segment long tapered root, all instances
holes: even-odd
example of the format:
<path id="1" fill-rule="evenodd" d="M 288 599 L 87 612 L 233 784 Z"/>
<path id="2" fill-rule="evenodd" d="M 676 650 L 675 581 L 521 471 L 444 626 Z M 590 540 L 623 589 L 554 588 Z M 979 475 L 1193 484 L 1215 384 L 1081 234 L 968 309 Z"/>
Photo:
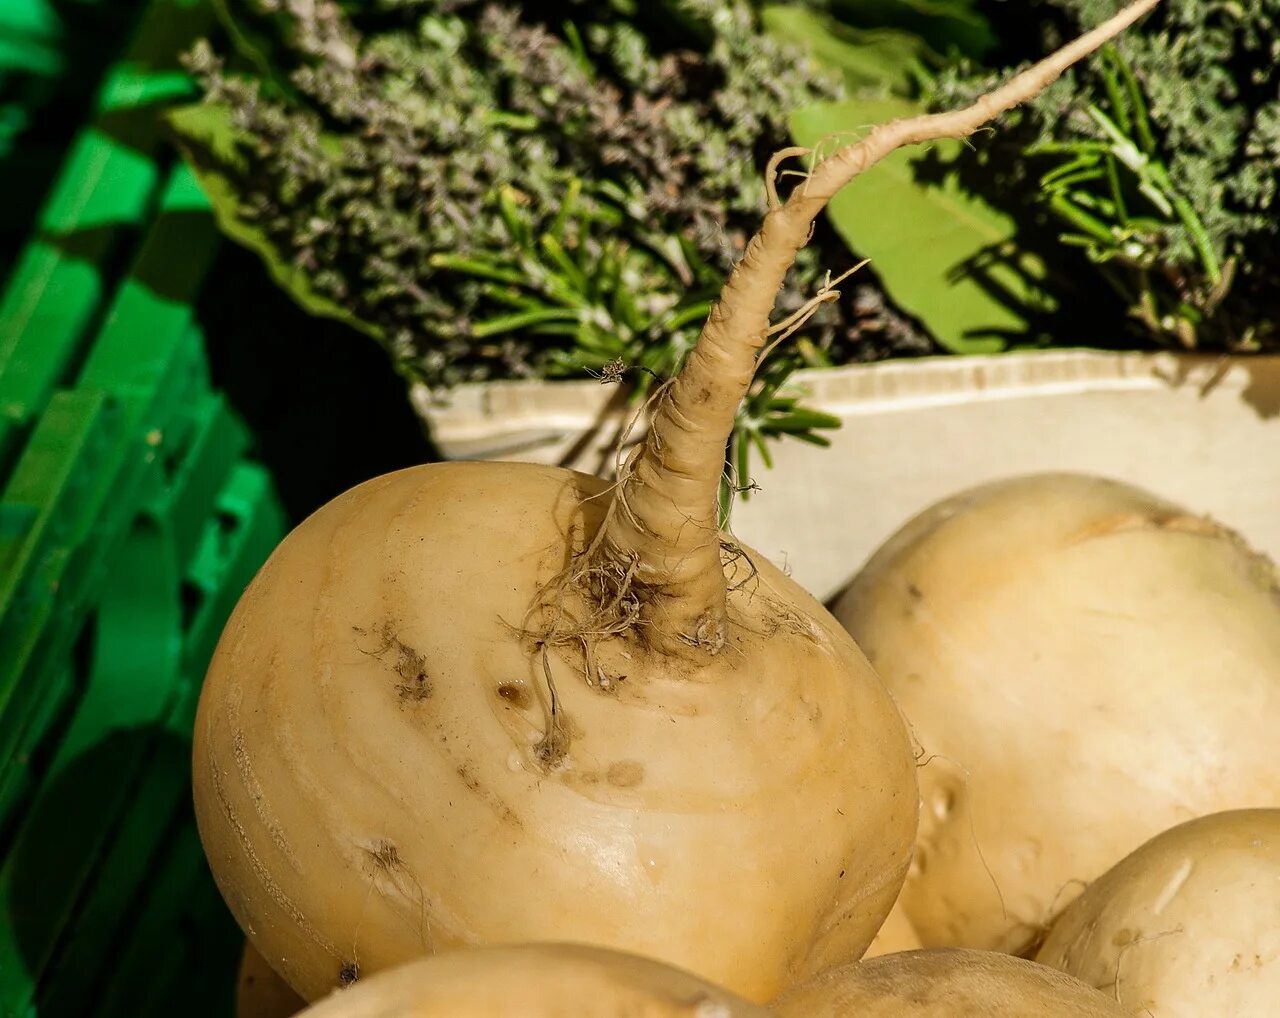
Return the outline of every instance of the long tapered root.
<path id="1" fill-rule="evenodd" d="M 630 589 L 639 599 L 638 636 L 658 653 L 698 657 L 717 652 L 726 641 L 727 585 L 722 567 L 717 501 L 725 448 L 740 404 L 754 377 L 758 354 L 771 332 L 770 318 L 778 292 L 799 251 L 808 243 L 816 217 L 841 187 L 898 149 L 931 140 L 967 137 L 999 115 L 1036 96 L 1068 69 L 1155 7 L 1161 0 L 1139 0 L 963 110 L 904 119 L 874 127 L 866 136 L 824 158 L 782 203 L 776 199 L 777 158 L 771 162 L 767 179 L 772 205 L 710 313 L 694 349 L 657 408 L 647 438 L 614 493 L 624 511 L 610 512 L 592 551 L 593 565 L 614 564 L 596 575 L 616 574 L 623 563 Z M 788 148 L 779 157 L 799 152 Z"/>

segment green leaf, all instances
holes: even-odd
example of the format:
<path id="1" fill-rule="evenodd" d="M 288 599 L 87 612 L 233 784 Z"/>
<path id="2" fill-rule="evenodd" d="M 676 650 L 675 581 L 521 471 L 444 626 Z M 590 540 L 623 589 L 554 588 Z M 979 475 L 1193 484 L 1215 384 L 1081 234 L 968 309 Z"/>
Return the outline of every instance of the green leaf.
<path id="1" fill-rule="evenodd" d="M 1042 262 L 1012 248 L 1015 226 L 1012 218 L 960 187 L 951 173 L 940 184 L 919 182 L 913 164 L 921 150 L 898 150 L 845 187 L 832 201 L 827 212 L 840 235 L 858 256 L 867 257 L 886 291 L 900 307 L 919 318 L 946 349 L 961 353 L 997 352 L 1005 348 L 1011 334 L 1025 333 L 1031 310 L 1047 310 L 1050 302 L 1041 285 L 1045 275 Z M 798 111 L 792 116 L 792 132 L 798 144 L 814 147 L 835 134 L 848 138 L 878 123 L 923 112 L 917 104 L 902 98 L 824 103 Z M 948 162 L 964 151 L 959 141 L 933 142 L 933 154 Z"/>
<path id="2" fill-rule="evenodd" d="M 477 259 L 471 259 L 461 256 L 444 253 L 437 253 L 430 256 L 429 262 L 432 267 L 450 270 L 477 277 L 519 286 L 527 284 L 527 277 L 520 272 Z"/>
<path id="3" fill-rule="evenodd" d="M 341 321 L 368 336 L 381 340 L 384 336 L 376 325 L 362 320 L 340 305 L 315 290 L 306 271 L 292 263 L 259 226 L 243 217 L 237 181 L 246 171 L 246 163 L 239 146 L 243 139 L 232 123 L 229 109 L 219 104 L 198 103 L 176 108 L 167 114 L 167 121 L 175 135 L 178 146 L 194 173 L 211 205 L 216 222 L 224 236 L 258 254 L 276 284 L 309 314 Z"/>
<path id="4" fill-rule="evenodd" d="M 574 311 L 560 308 L 544 308 L 507 315 L 496 316 L 486 320 L 473 323 L 470 333 L 477 338 L 486 338 L 523 329 L 533 325 L 555 322 L 577 322 L 577 316 Z"/>
<path id="5" fill-rule="evenodd" d="M 935 52 L 946 55 L 957 53 L 980 60 L 996 46 L 997 38 L 989 21 L 976 10 L 974 0 L 831 0 L 831 10 L 843 22 L 862 26 L 891 27 L 919 35 Z"/>
<path id="6" fill-rule="evenodd" d="M 802 7 L 771 4 L 762 9 L 762 20 L 765 30 L 776 38 L 808 51 L 816 61 L 843 74 L 848 88 L 852 91 L 881 86 L 897 91 L 909 91 L 921 71 L 927 48 L 918 36 L 892 29 L 874 30 L 857 30 L 841 24 L 828 16 Z"/>

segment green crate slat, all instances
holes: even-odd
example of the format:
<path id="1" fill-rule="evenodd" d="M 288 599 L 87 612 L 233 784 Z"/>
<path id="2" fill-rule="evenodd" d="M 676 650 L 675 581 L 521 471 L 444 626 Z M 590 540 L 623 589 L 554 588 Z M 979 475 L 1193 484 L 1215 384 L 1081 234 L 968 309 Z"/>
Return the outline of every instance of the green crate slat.
<path id="1" fill-rule="evenodd" d="M 35 617 L 19 617 L 29 629 L 42 630 L 27 639 L 26 667 L 19 669 L 16 656 L 4 689 L 10 698 L 0 735 L 0 758 L 6 765 L 0 773 L 0 818 L 8 814 L 27 783 L 25 762 L 45 733 L 45 725 L 30 716 L 52 718 L 59 704 L 41 702 L 67 696 L 65 685 L 33 680 L 43 667 L 42 660 L 69 653 L 92 602 L 109 583 L 114 553 L 127 521 L 121 514 L 107 512 L 99 519 L 95 534 L 72 549 L 50 554 L 48 572 L 64 577 L 52 610 Z M 191 522 L 201 493 L 206 493 L 203 510 L 208 513 L 218 486 L 225 481 L 233 466 L 234 455 L 244 447 L 245 435 L 220 398 L 207 397 L 200 402 L 204 417 L 193 431 L 193 442 L 177 466 L 177 485 L 168 489 L 161 488 L 158 470 L 134 471 L 144 475 L 131 479 L 127 470 L 111 490 L 135 491 L 135 498 L 148 491 L 149 518 L 165 520 L 164 526 L 173 534 L 174 552 L 183 566 L 195 550 Z M 166 516 L 175 498 L 184 515 Z"/>
<path id="2" fill-rule="evenodd" d="M 124 434 L 126 422 L 120 401 L 105 391 L 69 391 L 57 393 L 41 421 L 44 432 L 24 450 L 24 457 L 4 487 L 3 516 L 0 523 L 0 604 L 27 557 L 37 550 L 27 539 L 15 545 L 14 537 L 25 538 L 31 528 L 27 520 L 40 519 L 48 537 L 61 541 L 76 530 L 77 522 L 89 517 L 93 508 L 64 497 L 66 492 L 78 499 L 85 495 L 89 479 Z"/>
<path id="3" fill-rule="evenodd" d="M 130 234 L 146 219 L 161 174 L 156 157 L 165 152 L 158 108 L 161 103 L 192 94 L 189 78 L 172 66 L 173 58 L 209 28 L 212 16 L 207 5 L 197 0 L 156 0 L 148 7 L 124 59 L 113 67 L 99 94 L 97 122 L 76 141 L 56 187 L 40 217 L 40 237 L 27 246 L 0 301 L 0 466 L 12 453 L 12 448 L 91 335 L 92 325 L 105 296 L 106 265 Z"/>
<path id="4" fill-rule="evenodd" d="M 7 71 L 14 69 L 50 76 L 58 74 L 63 68 L 62 50 L 63 36 L 62 22 L 51 5 L 43 0 L 6 0 L 0 7 L 0 70 Z"/>
<path id="5" fill-rule="evenodd" d="M 56 10 L 48 0 L 5 0 L 4 6 L 0 6 L 0 37 L 32 42 L 56 42 L 62 36 L 62 21 Z"/>
<path id="6" fill-rule="evenodd" d="M 50 931 L 45 940 L 45 960 L 55 954 L 52 944 L 60 938 L 70 943 L 61 952 L 51 978 L 55 987 L 42 997 L 41 1018 L 88 1013 L 80 1010 L 102 966 L 113 968 L 111 944 L 124 933 L 119 926 L 136 891 L 141 888 L 173 815 L 186 801 L 189 786 L 187 734 L 193 719 L 195 696 L 211 644 L 236 599 L 280 535 L 284 523 L 267 473 L 257 465 L 241 462 L 228 478 L 188 573 L 209 588 L 204 605 L 184 637 L 182 659 L 196 666 L 177 687 L 179 697 L 164 728 L 133 726 L 130 735 L 149 740 L 149 762 L 138 768 L 141 783 L 126 795 L 127 811 L 117 819 L 96 812 L 88 823 L 80 816 L 76 822 L 77 841 L 93 843 L 101 828 L 111 828 L 110 837 L 101 839 L 102 855 L 95 863 L 91 854 L 53 862 L 64 881 L 79 863 L 85 885 L 92 879 L 93 895 L 62 908 L 71 926 Z M 14 987 L 0 977 L 0 1002 L 19 1009 L 38 985 L 43 972 L 33 959 L 33 935 L 28 925 L 24 935 L 27 978 Z M 99 633 L 99 660 L 127 655 L 125 643 L 137 627 L 121 623 Z M 63 769 L 74 771 L 75 745 L 64 744 L 60 754 Z M 48 882 L 38 913 L 44 917 L 58 908 L 48 900 Z M 109 680 L 95 672 L 95 687 L 105 690 Z M 160 762 L 156 753 L 178 754 L 178 758 Z M 4 931 L 0 928 L 0 958 L 5 952 Z M 27 872 L 22 883 L 29 888 L 34 877 Z M 141 549 L 148 558 L 155 557 L 152 549 Z M 176 603 L 176 590 L 170 590 L 169 600 Z M 80 752 L 94 752 L 98 742 Z M 59 981 L 58 970 L 69 974 Z M 168 907 L 181 908 L 180 899 Z M 0 908 L 0 927 L 6 919 Z M 12 934 L 13 947 L 21 938 Z"/>
<path id="7" fill-rule="evenodd" d="M 112 966 L 112 976 L 95 1001 L 93 1018 L 168 1018 L 179 1013 L 186 1018 L 227 1018 L 232 1014 L 237 962 L 242 939 L 214 887 L 193 824 L 183 829 L 150 887 L 145 912 L 134 926 L 133 936 Z"/>
<path id="8" fill-rule="evenodd" d="M 71 646 L 89 602 L 106 583 L 108 561 L 125 534 L 137 505 L 159 487 L 157 472 L 143 469 L 146 452 L 142 439 L 131 437 L 121 403 L 101 392 L 61 392 L 55 395 L 0 500 L 0 520 L 11 522 L 0 535 L 0 642 L 8 651 L 0 663 L 0 820 L 6 815 L 26 781 L 26 769 L 15 759 L 21 746 L 28 756 L 42 733 L 32 727 L 32 717 L 51 716 L 57 707 L 42 707 L 40 701 L 63 691 L 43 687 L 32 681 L 44 671 L 47 661 Z"/>
<path id="9" fill-rule="evenodd" d="M 96 498 L 86 498 L 84 504 L 99 507 L 99 513 L 86 530 L 48 551 L 35 571 L 35 589 L 55 591 L 50 610 L 34 615 L 19 616 L 28 651 L 9 671 L 0 690 L 8 697 L 0 734 L 0 819 L 7 818 L 30 783 L 29 763 L 66 701 L 84 685 L 69 687 L 48 677 L 62 674 L 76 644 L 83 634 L 94 603 L 108 584 L 116 553 L 128 530 L 131 514 L 112 501 L 118 489 L 154 490 L 159 482 L 152 472 L 120 473 L 114 463 L 99 472 L 84 475 L 96 481 Z"/>
<path id="10" fill-rule="evenodd" d="M 249 437 L 222 397 L 210 390 L 204 345 L 191 308 L 220 243 L 203 195 L 185 166 L 165 175 L 172 159 L 154 114 L 158 105 L 191 94 L 191 84 L 172 58 L 213 24 L 207 0 L 75 0 L 100 9 L 145 7 L 124 59 L 114 64 L 99 90 L 92 123 L 75 138 L 39 216 L 37 232 L 18 255 L 0 298 L 0 998 L 0 1016 L 228 1014 L 239 940 L 210 879 L 189 813 L 188 736 L 198 684 L 229 612 L 286 527 L 269 475 L 241 458 Z M 15 30 L 56 9 L 60 0 L 0 0 L 0 85 L 6 73 L 31 74 L 31 89 L 0 109 L 0 149 L 30 122 L 30 110 L 57 86 L 40 78 L 76 71 L 57 32 Z M 23 62 L 5 62 L 5 42 L 25 33 Z M 209 965 L 209 930 L 218 931 L 221 967 Z M 33 167 L 49 165 L 50 153 L 18 152 Z"/>
<path id="11" fill-rule="evenodd" d="M 192 385 L 208 386 L 202 339 L 199 335 L 184 335 L 192 329 L 193 303 L 217 251 L 220 240 L 205 199 L 188 168 L 179 165 L 171 175 L 162 191 L 158 211 L 127 277 L 122 283 L 96 340 L 75 382 L 78 389 L 98 388 L 180 409 L 189 397 Z M 174 379 L 166 379 L 174 345 L 183 342 L 190 353 L 185 365 L 192 377 L 170 392 Z"/>
<path id="12" fill-rule="evenodd" d="M 0 645 L 6 649 L 0 664 L 0 747 L 12 730 L 11 707 L 21 686 L 21 677 L 51 615 L 58 589 L 58 576 L 49 574 L 56 546 L 77 540 L 99 509 L 106 492 L 85 490 L 87 482 L 101 475 L 112 444 L 122 440 L 122 422 L 116 405 L 102 393 L 59 393 L 51 403 L 36 440 L 32 442 L 0 501 Z M 0 769 L 8 758 L 0 752 Z"/>
<path id="13" fill-rule="evenodd" d="M 104 13 L 118 17 L 122 13 L 127 15 L 138 6 L 137 0 L 75 0 L 70 4 L 63 4 L 60 12 L 58 0 L 5 0 L 0 7 L 0 39 L 20 46 L 43 45 L 52 48 L 66 48 L 69 41 L 67 36 L 79 26 L 74 19 L 76 15 L 95 14 L 95 24 L 100 24 Z M 103 40 L 99 38 L 88 41 L 101 46 Z M 0 70 L 10 66 L 0 63 Z"/>
<path id="14" fill-rule="evenodd" d="M 0 957 L 12 961 L 0 970 L 0 1006 L 20 1011 L 26 1007 L 110 840 L 113 828 L 121 822 L 141 775 L 155 726 L 163 723 L 180 691 L 181 615 L 175 594 L 181 571 L 172 556 L 172 541 L 161 525 L 143 518 L 137 522 L 113 568 L 110 594 L 98 608 L 97 635 L 92 676 L 57 753 L 0 873 Z"/>
<path id="15" fill-rule="evenodd" d="M 72 659 L 50 657 L 45 668 L 28 679 L 40 689 L 40 696 L 33 697 L 26 714 L 15 718 L 11 735 L 13 740 L 9 766 L 0 773 L 0 818 L 9 818 L 17 804 L 30 788 L 32 771 L 38 767 L 45 734 L 57 723 L 77 687 L 77 674 Z"/>
<path id="16" fill-rule="evenodd" d="M 1 0 L 0 9 L 0 191 L 7 199 L 0 207 L 0 279 L 7 274 L 45 197 L 105 70 L 129 35 L 139 13 L 139 0 Z"/>
<path id="17" fill-rule="evenodd" d="M 248 444 L 247 433 L 220 393 L 204 396 L 198 425 L 188 439 L 185 457 L 174 468 L 169 487 L 152 506 L 151 511 L 168 519 L 173 529 L 176 552 L 180 562 L 186 562 L 195 551 L 205 526 L 209 507 L 215 503 L 220 489 Z"/>
<path id="18" fill-rule="evenodd" d="M 35 618 L 18 615 L 14 632 L 28 631 L 26 655 L 14 658 L 0 690 L 9 697 L 0 739 L 0 819 L 9 814 L 28 783 L 24 759 L 31 756 L 69 690 L 63 685 L 31 680 L 44 666 L 40 661 L 69 653 L 91 603 L 108 584 L 116 550 L 126 529 L 130 512 L 104 504 L 91 530 L 69 551 L 50 552 L 45 570 L 58 585 L 55 610 Z M 170 477 L 153 461 L 155 451 L 138 440 L 133 458 L 120 466 L 114 461 L 100 471 L 102 488 L 135 512 L 144 509 L 152 519 L 160 520 L 172 536 L 174 556 L 183 569 L 188 565 L 209 512 L 247 442 L 247 436 L 220 396 L 199 393 L 190 400 L 193 417 L 184 444 L 174 446 Z"/>
<path id="19" fill-rule="evenodd" d="M 30 586 L 29 571 L 37 566 L 47 547 L 81 533 L 97 506 L 84 502 L 86 482 L 105 464 L 112 446 L 122 440 L 125 423 L 117 400 L 102 392 L 66 392 L 57 394 L 41 422 L 41 431 L 26 449 L 0 500 L 0 640 L 6 632 L 5 626 L 25 609 L 31 610 L 34 594 L 21 590 L 24 583 Z M 5 663 L 0 662 L 0 675 L 4 674 Z"/>
<path id="20" fill-rule="evenodd" d="M 124 227 L 135 227 L 143 220 L 156 180 L 156 170 L 147 160 L 126 149 L 113 150 L 112 144 L 91 133 L 75 145 L 64 173 L 70 186 L 56 191 L 45 215 L 45 235 L 25 248 L 10 283 L 0 300 L 0 404 L 7 429 L 0 433 L 0 456 L 17 438 L 17 431 L 37 415 L 85 339 L 105 294 L 102 265 L 117 245 Z"/>
<path id="21" fill-rule="evenodd" d="M 189 872 L 186 892 L 179 894 L 152 889 L 145 918 L 139 920 L 123 955 L 112 960 L 112 984 L 96 1003 L 95 1018 L 162 1018 L 179 1011 L 190 1018 L 225 1018 L 230 1012 L 241 937 L 214 886 L 191 822 L 179 834 L 170 856 L 181 856 Z M 203 592 L 202 603 L 189 621 L 185 636 L 184 661 L 197 689 L 223 624 L 238 598 L 284 532 L 285 520 L 268 473 L 256 463 L 241 461 L 220 495 L 214 517 L 210 519 L 186 578 Z M 164 952 L 166 980 L 156 980 L 156 949 Z M 150 972 L 144 992 L 139 993 L 138 975 Z M 185 929 L 191 932 L 187 938 L 174 938 L 172 932 Z"/>
<path id="22" fill-rule="evenodd" d="M 269 473 L 257 464 L 242 460 L 221 494 L 214 517 L 209 522 L 185 578 L 185 584 L 200 594 L 200 603 L 187 620 L 185 627 L 184 666 L 189 673 L 202 679 L 224 625 L 244 590 L 286 531 L 286 522 Z"/>
<path id="23" fill-rule="evenodd" d="M 25 652 L 0 663 L 0 819 L 11 805 L 20 779 L 9 773 L 17 741 L 36 705 L 20 700 L 15 707 L 21 672 L 30 668 L 42 620 L 20 611 L 24 592 L 17 584 L 34 585 L 33 570 L 59 562 L 49 545 L 85 543 L 107 551 L 126 523 L 120 516 L 144 501 L 153 502 L 153 511 L 177 510 L 184 515 L 174 523 L 184 558 L 203 520 L 202 493 L 211 499 L 248 438 L 226 415 L 222 401 L 206 399 L 207 375 L 201 337 L 191 324 L 191 304 L 216 245 L 216 237 L 189 172 L 179 168 L 165 186 L 158 217 L 108 315 L 99 340 L 81 372 L 79 393 L 90 398 L 110 399 L 119 405 L 117 434 L 126 438 L 113 453 L 98 448 L 97 462 L 79 462 L 58 472 L 36 453 L 47 448 L 65 455 L 66 437 L 51 428 L 59 418 L 41 421 L 0 505 L 0 525 L 11 523 L 0 531 L 0 638 L 23 627 Z M 138 469 L 158 462 L 167 472 L 181 472 L 162 481 L 173 488 L 169 500 L 138 488 Z M 56 526 L 59 507 L 76 506 L 98 520 L 93 534 Z M 185 266 L 167 290 L 153 285 L 157 264 L 185 260 Z M 77 574 L 50 579 L 59 585 L 63 604 L 82 600 Z M 32 519 L 25 541 L 4 540 L 24 516 Z M 90 500 L 78 490 L 92 477 L 99 478 L 98 500 Z M 95 559 L 84 551 L 69 563 L 90 571 Z M 37 489 L 25 496 L 12 485 L 31 477 Z M 46 519 L 39 519 L 30 507 L 44 505 Z M 205 229 L 180 231 L 194 223 Z M 24 690 L 28 701 L 40 691 Z"/>
<path id="24" fill-rule="evenodd" d="M 0 633 L 11 653 L 0 665 L 0 692 L 6 695 L 0 736 L 0 818 L 6 817 L 27 784 L 26 759 L 32 752 L 60 705 L 41 701 L 67 698 L 69 689 L 40 679 L 46 659 L 69 653 L 92 602 L 110 582 L 115 550 L 123 537 L 128 515 L 100 498 L 80 502 L 81 507 L 100 505 L 100 515 L 91 529 L 92 539 L 46 551 L 30 584 L 45 595 L 35 606 L 11 613 Z M 199 529 L 193 527 L 196 510 L 208 513 L 219 485 L 223 484 L 247 438 L 221 398 L 206 396 L 195 404 L 201 414 L 176 465 L 172 487 L 161 487 L 160 470 L 141 461 L 149 454 L 140 447 L 133 462 L 116 471 L 113 466 L 100 475 L 101 491 L 135 506 L 145 505 L 153 519 L 162 519 L 174 536 L 174 551 L 183 567 L 194 552 Z M 0 518 L 15 506 L 0 504 Z M 46 719 L 32 722 L 32 715 Z M 204 493 L 205 507 L 198 505 Z"/>
<path id="25" fill-rule="evenodd" d="M 194 720 L 195 698 L 210 651 L 208 633 L 215 626 L 219 630 L 230 608 L 281 534 L 283 521 L 268 474 L 255 464 L 239 462 L 216 501 L 216 510 L 208 520 L 199 553 L 189 566 L 188 575 L 200 577 L 209 591 L 204 612 L 198 613 L 184 637 L 183 660 L 194 665 L 164 738 L 183 737 L 182 757 L 166 768 L 167 782 L 149 773 L 145 789 L 134 795 L 129 819 L 131 838 L 120 837 L 112 850 L 112 861 L 105 863 L 97 882 L 112 889 L 99 892 L 96 902 L 78 912 L 70 953 L 59 962 L 59 969 L 76 975 L 61 982 L 62 990 L 41 996 L 40 1018 L 59 1018 L 81 1013 L 78 1009 L 85 999 L 81 989 L 91 978 L 95 957 L 107 960 L 102 969 L 118 973 L 125 960 L 108 951 L 110 918 L 123 912 L 132 888 L 142 888 L 137 859 L 153 847 L 152 841 L 164 835 L 164 818 L 189 807 L 189 750 L 184 742 Z M 177 927 L 187 906 L 187 895 L 149 902 L 149 912 L 167 915 L 169 928 Z M 200 855 L 197 874 L 205 895 L 220 904 Z"/>
<path id="26" fill-rule="evenodd" d="M 227 615 L 252 576 L 279 538 L 284 526 L 282 513 L 276 501 L 268 474 L 255 464 L 239 463 L 218 499 L 216 513 L 209 520 L 198 550 L 188 567 L 188 579 L 204 589 L 205 599 L 190 622 L 181 657 L 193 666 L 187 688 L 194 690 Z M 152 797 L 134 793 L 129 799 L 135 818 L 135 839 L 154 829 L 161 813 Z M 102 646 L 103 633 L 100 629 L 99 654 L 131 660 L 129 646 Z M 112 627 L 110 631 L 131 635 L 141 627 L 131 624 Z M 115 872 L 108 883 L 119 889 L 127 885 L 127 879 Z M 15 991 L 0 978 L 0 1002 Z M 76 741 L 71 739 L 71 748 L 63 747 L 62 758 L 74 751 Z M 93 838 L 84 832 L 76 838 L 81 845 Z M 185 779 L 179 790 L 170 785 L 170 791 L 186 793 Z M 47 903 L 39 908 L 40 915 L 48 915 Z M 189 726 L 190 718 L 182 717 L 182 730 Z M 0 937 L 0 957 L 4 957 L 4 940 Z M 136 859 L 136 849 L 129 850 L 128 859 Z M 170 601 L 177 601 L 176 592 L 169 592 Z M 97 720 L 102 721 L 102 712 L 94 710 Z M 103 914 L 111 914 L 115 906 L 110 906 Z M 146 816 L 135 816 L 140 808 Z M 131 677 L 138 664 L 130 668 Z M 0 909 L 0 924 L 5 919 Z M 91 708 L 81 707 L 81 714 Z"/>
<path id="27" fill-rule="evenodd" d="M 180 818 L 184 818 L 189 787 L 190 753 L 187 735 L 194 710 L 195 691 L 191 683 L 182 684 L 178 699 L 165 724 L 134 731 L 138 740 L 147 743 L 139 780 L 128 797 L 128 812 L 122 817 L 96 863 L 86 897 L 78 903 L 62 947 L 48 971 L 44 973 L 36 996 L 40 1018 L 70 1018 L 93 1013 L 92 996 L 113 960 L 113 948 L 130 935 L 151 871 L 162 863 L 165 845 Z"/>

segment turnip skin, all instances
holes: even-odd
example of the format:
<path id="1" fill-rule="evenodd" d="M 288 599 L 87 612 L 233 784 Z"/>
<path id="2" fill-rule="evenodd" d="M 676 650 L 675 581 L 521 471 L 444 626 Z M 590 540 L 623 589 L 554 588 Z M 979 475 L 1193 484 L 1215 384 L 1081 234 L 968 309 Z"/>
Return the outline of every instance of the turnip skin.
<path id="1" fill-rule="evenodd" d="M 307 1006 L 250 944 L 246 942 L 238 971 L 235 1006 L 235 1018 L 291 1018 Z"/>
<path id="2" fill-rule="evenodd" d="M 766 1010 L 686 972 L 643 957 L 575 944 L 537 944 L 455 951 L 408 963 L 335 993 L 303 1012 L 304 1018 L 569 1018 L 772 1018 Z"/>
<path id="3" fill-rule="evenodd" d="M 847 633 L 791 580 L 757 556 L 758 575 L 729 596 L 729 643 L 700 669 L 632 643 L 600 644 L 596 662 L 614 680 L 610 692 L 586 686 L 579 661 L 550 655 L 568 741 L 567 756 L 548 767 L 538 756 L 549 695 L 539 655 L 516 635 L 532 595 L 599 520 L 605 482 L 551 467 L 456 462 L 415 468 L 372 480 L 331 502 L 285 538 L 243 597 L 213 657 L 196 724 L 195 800 L 201 835 L 222 892 L 248 936 L 305 999 L 316 999 L 356 964 L 362 976 L 432 951 L 478 943 L 568 939 L 635 950 L 688 968 L 755 998 L 768 999 L 796 977 L 862 953 L 898 894 L 913 841 L 918 805 L 909 740 L 897 710 Z"/>
<path id="4" fill-rule="evenodd" d="M 1280 1012 L 1280 809 L 1226 811 L 1184 823 L 1152 839 L 1098 878 L 1057 920 L 1037 954 L 1037 961 L 1070 973 L 1114 995 L 1131 1015 L 1153 1018 L 1271 1018 Z"/>
<path id="5" fill-rule="evenodd" d="M 1280 757 L 1273 748 L 1280 723 L 1280 605 L 1274 568 L 1227 530 L 1131 486 L 1101 479 L 1059 474 L 1016 479 L 980 487 L 935 505 L 907 524 L 876 553 L 834 609 L 890 687 L 920 743 L 923 809 L 917 854 L 902 899 L 923 943 L 1024 951 L 1081 886 L 1158 832 L 1199 814 L 1280 803 Z"/>
<path id="6" fill-rule="evenodd" d="M 893 907 L 863 956 L 863 960 L 885 955 L 921 949 L 923 945 L 899 901 Z"/>
<path id="7" fill-rule="evenodd" d="M 834 969 L 788 992 L 771 1006 L 777 1018 L 1128 1018 L 1128 1013 L 1099 991 L 1074 978 L 1033 962 L 998 953 L 968 949 L 931 949 L 890 954 Z"/>

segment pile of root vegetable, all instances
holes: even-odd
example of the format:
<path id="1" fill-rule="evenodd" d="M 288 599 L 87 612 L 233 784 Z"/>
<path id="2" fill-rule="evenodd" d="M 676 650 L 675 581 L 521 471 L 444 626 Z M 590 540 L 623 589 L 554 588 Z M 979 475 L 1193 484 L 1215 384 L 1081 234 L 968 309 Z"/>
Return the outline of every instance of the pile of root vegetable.
<path id="1" fill-rule="evenodd" d="M 1117 481 L 1071 475 L 1015 478 L 959 494 L 911 519 L 868 562 L 830 613 L 771 563 L 718 528 L 717 493 L 735 411 L 772 339 L 794 328 L 795 316 L 772 322 L 774 295 L 829 199 L 867 167 L 903 145 L 970 134 L 1044 86 L 1158 2 L 1140 0 L 967 109 L 883 125 L 821 160 L 772 209 L 728 281 L 681 373 L 652 396 L 650 429 L 611 482 L 557 468 L 499 463 L 436 463 L 372 479 L 325 505 L 285 539 L 247 590 L 227 626 L 204 685 L 194 740 L 194 790 L 201 835 L 217 883 L 248 940 L 240 985 L 240 1015 L 588 1017 L 1117 1016 L 1260 1018 L 1280 1013 L 1280 586 L 1275 568 L 1224 527 Z"/>

